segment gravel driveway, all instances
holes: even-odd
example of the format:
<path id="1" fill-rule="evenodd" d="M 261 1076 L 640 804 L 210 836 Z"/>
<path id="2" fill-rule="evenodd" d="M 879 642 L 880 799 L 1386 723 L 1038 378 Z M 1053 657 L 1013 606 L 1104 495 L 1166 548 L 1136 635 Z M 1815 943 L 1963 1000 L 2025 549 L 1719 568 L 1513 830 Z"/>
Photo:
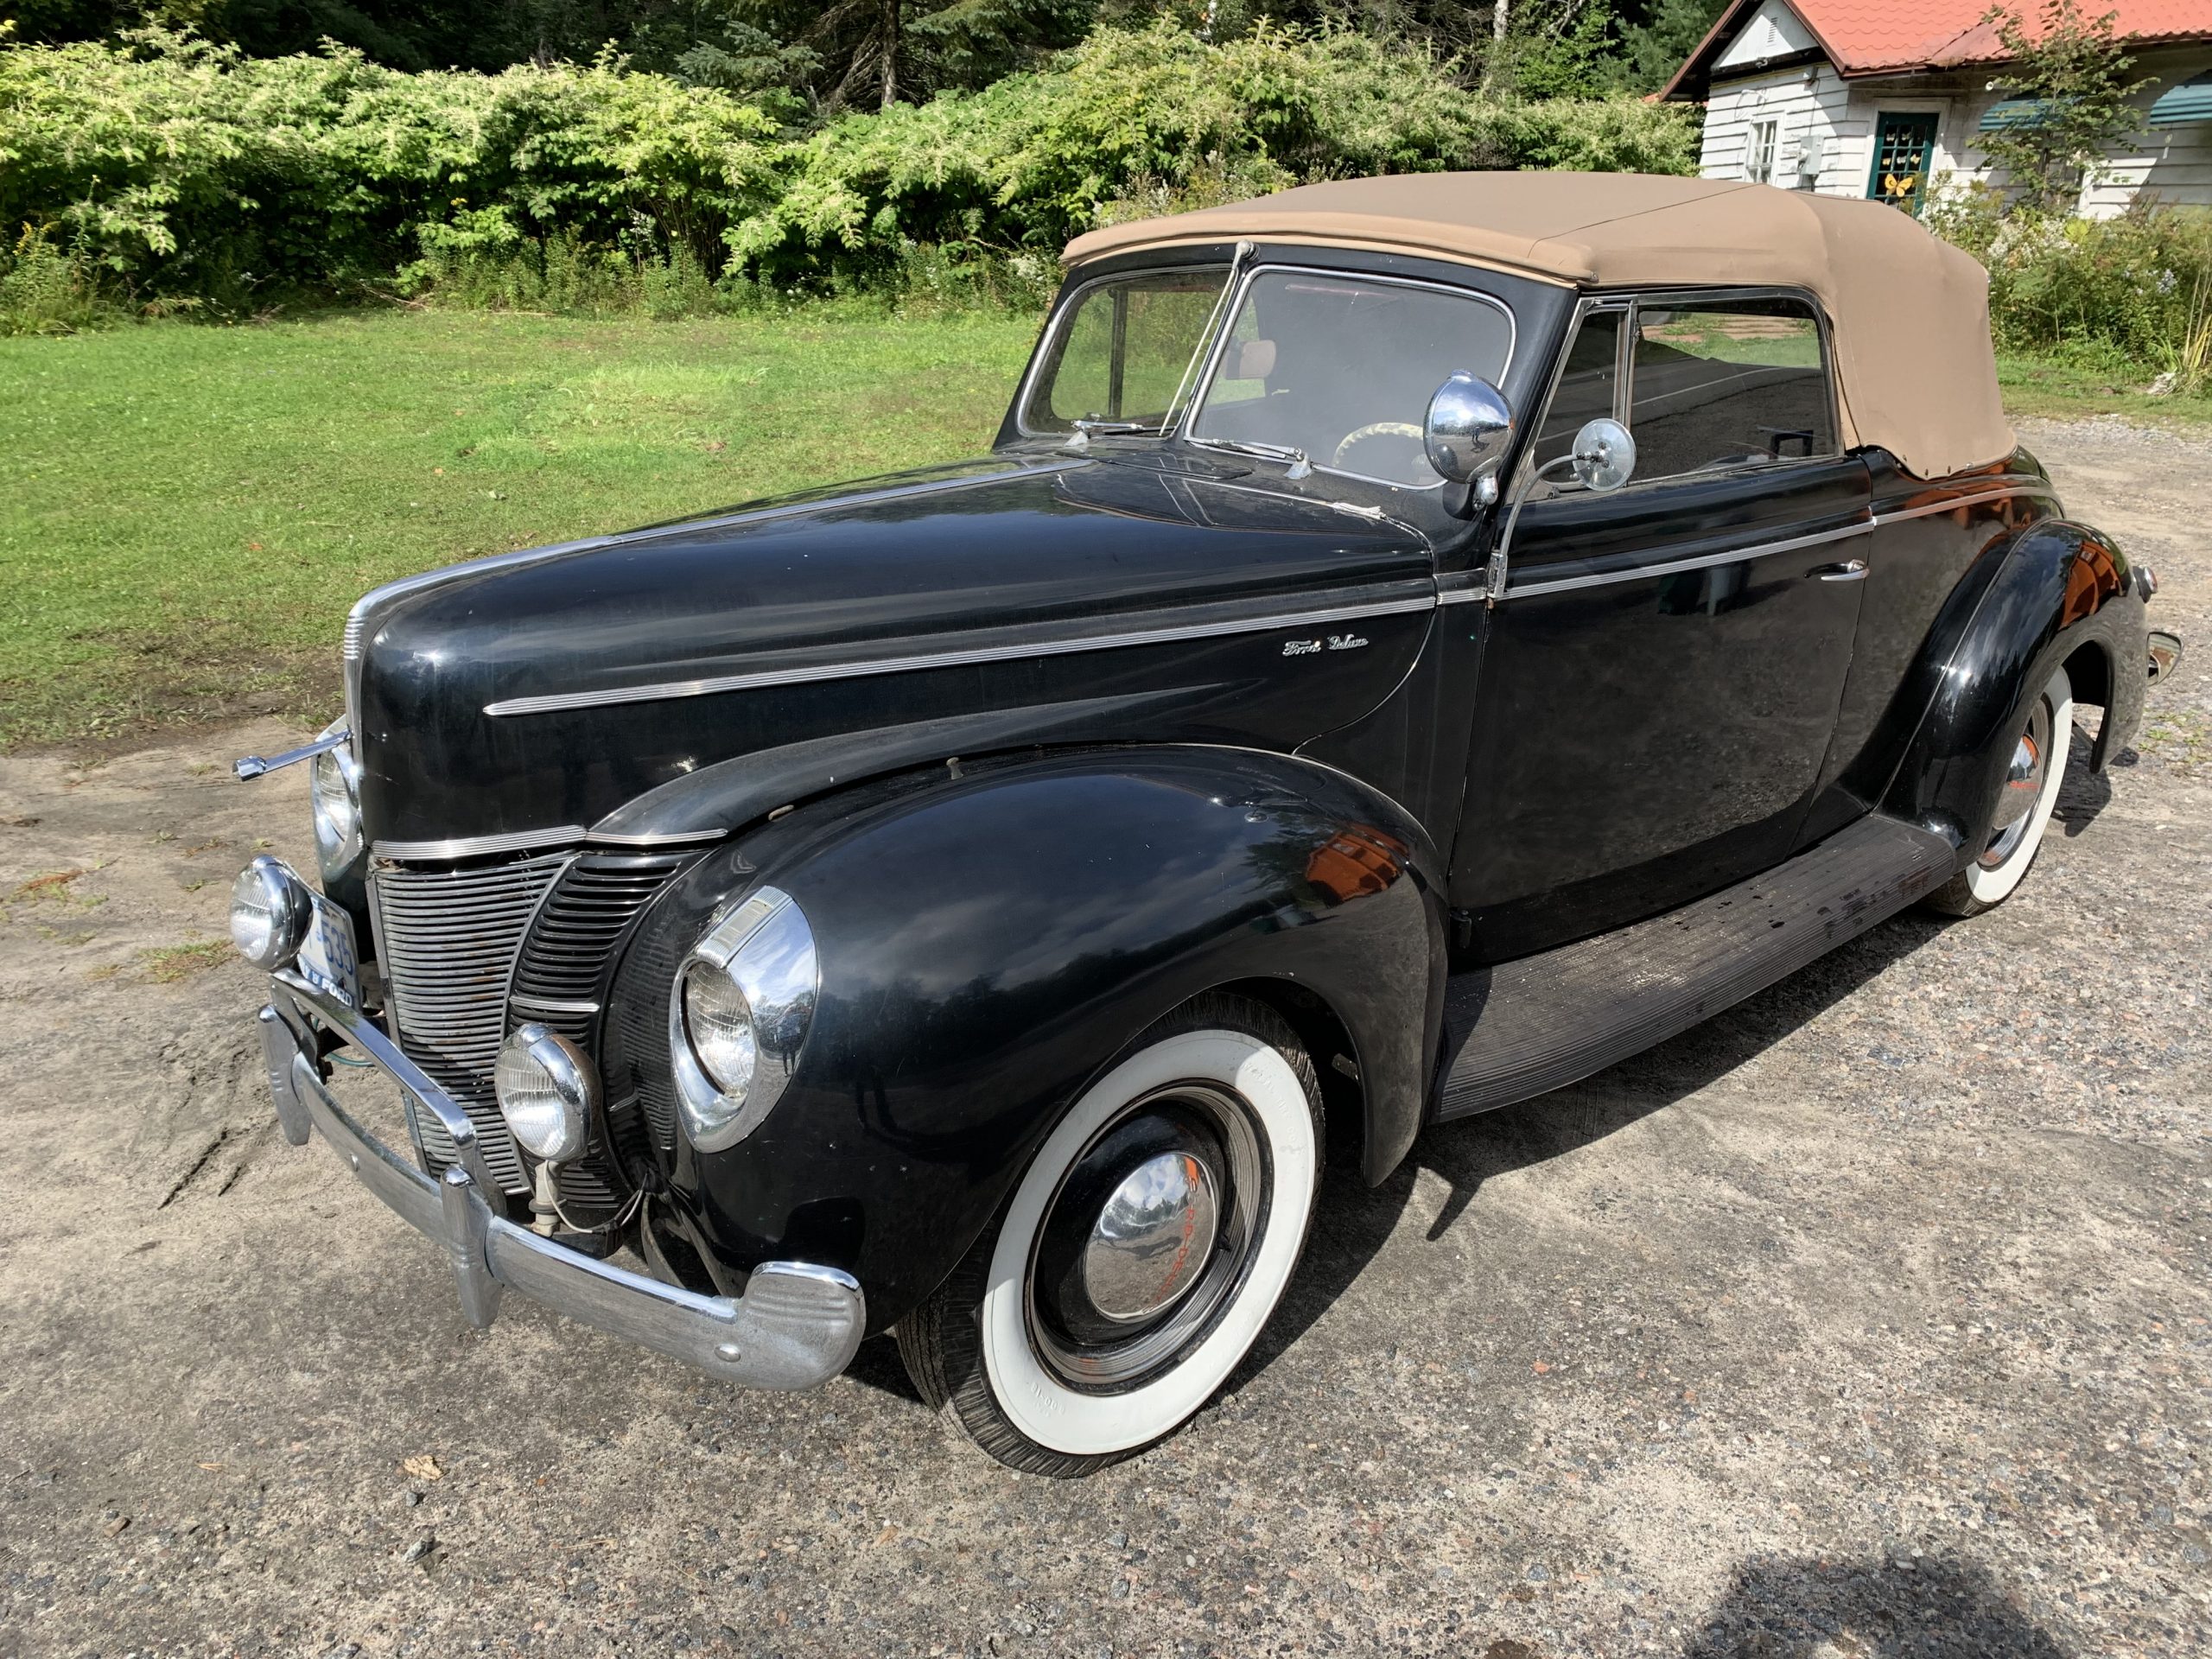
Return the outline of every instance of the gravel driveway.
<path id="1" fill-rule="evenodd" d="M 2212 993 L 2212 446 L 2101 423 L 2029 432 L 2073 507 L 2161 572 L 2160 617 L 2196 653 L 2152 699 L 2137 753 L 2097 783 L 2077 772 L 2035 873 L 2001 912 L 1964 924 L 1907 915 L 1699 1030 L 1572 1090 L 1430 1135 L 1382 1190 L 1332 1174 L 1308 1259 L 1266 1347 L 1188 1430 L 1140 1460 L 1082 1484 L 1017 1478 L 972 1452 L 917 1402 L 884 1340 L 816 1395 L 742 1395 L 512 1299 L 494 1332 L 465 1328 L 442 1259 L 346 1177 L 325 1149 L 280 1142 L 250 1041 L 256 977 L 219 947 L 229 876 L 257 845 L 311 865 L 302 768 L 244 789 L 222 763 L 287 737 L 272 721 L 83 764 L 53 756 L 0 760 L 0 1654 L 882 1654 L 1434 1653 L 1513 1659 L 1655 1651 L 1700 1655 L 2199 1655 L 2212 1647 L 2212 1324 L 2208 995 Z"/>

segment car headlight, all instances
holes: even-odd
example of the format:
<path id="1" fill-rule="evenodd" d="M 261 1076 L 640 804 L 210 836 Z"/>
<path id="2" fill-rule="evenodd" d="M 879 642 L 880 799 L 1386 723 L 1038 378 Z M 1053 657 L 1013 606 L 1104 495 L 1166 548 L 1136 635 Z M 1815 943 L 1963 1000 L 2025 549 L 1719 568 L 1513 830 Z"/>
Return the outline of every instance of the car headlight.
<path id="1" fill-rule="evenodd" d="M 686 957 L 671 988 L 669 1032 L 678 1109 L 687 1136 L 700 1151 L 720 1151 L 750 1135 L 784 1092 L 796 1067 L 819 990 L 818 963 L 811 930 L 797 902 L 779 889 L 764 887 L 715 923 Z"/>
<path id="2" fill-rule="evenodd" d="M 575 1043 L 533 1022 L 517 1028 L 502 1048 L 494 1071 L 495 1096 L 504 1119 L 523 1148 L 543 1163 L 559 1164 L 573 1159 L 585 1149 L 590 1119 L 597 1103 L 598 1082 L 595 1068 Z"/>
<path id="3" fill-rule="evenodd" d="M 240 955 L 256 968 L 272 971 L 290 963 L 304 941 L 311 914 L 311 903 L 305 886 L 286 865 L 269 855 L 257 855 L 235 880 L 232 894 L 230 928 L 232 940 Z"/>
<path id="4" fill-rule="evenodd" d="M 343 869 L 352 863 L 360 849 L 359 767 L 349 741 L 315 756 L 311 765 L 310 790 L 315 833 L 320 861 L 326 875 Z M 342 719 L 321 734 L 326 738 L 344 727 Z"/>

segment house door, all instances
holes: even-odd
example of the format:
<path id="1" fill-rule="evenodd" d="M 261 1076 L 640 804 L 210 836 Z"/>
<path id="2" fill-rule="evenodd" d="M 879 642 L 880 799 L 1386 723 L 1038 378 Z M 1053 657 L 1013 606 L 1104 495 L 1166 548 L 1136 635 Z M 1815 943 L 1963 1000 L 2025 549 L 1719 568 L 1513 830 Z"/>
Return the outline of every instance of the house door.
<path id="1" fill-rule="evenodd" d="M 1925 198 L 1928 171 L 1938 124 L 1936 113 L 1881 112 L 1877 118 L 1867 195 L 1917 214 Z"/>

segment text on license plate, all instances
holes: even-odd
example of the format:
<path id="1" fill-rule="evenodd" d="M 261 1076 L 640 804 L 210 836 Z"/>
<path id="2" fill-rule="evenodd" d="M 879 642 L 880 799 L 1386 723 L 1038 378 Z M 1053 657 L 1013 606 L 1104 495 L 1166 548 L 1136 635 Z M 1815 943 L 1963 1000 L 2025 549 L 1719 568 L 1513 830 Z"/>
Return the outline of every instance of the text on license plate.
<path id="1" fill-rule="evenodd" d="M 359 968 L 352 919 L 346 911 L 321 894 L 310 892 L 313 918 L 295 965 L 297 972 L 312 986 L 343 1001 L 348 1007 L 359 1007 Z"/>

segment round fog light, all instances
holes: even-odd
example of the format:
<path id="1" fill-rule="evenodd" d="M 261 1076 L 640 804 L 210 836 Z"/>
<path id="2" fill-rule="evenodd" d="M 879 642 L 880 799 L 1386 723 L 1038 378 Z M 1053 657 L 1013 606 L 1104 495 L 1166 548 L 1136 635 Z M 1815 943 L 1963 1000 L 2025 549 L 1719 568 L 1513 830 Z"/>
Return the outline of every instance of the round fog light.
<path id="1" fill-rule="evenodd" d="M 270 971 L 286 965 L 296 957 L 306 936 L 311 906 L 304 885 L 281 861 L 267 855 L 257 855 L 236 879 L 232 888 L 230 922 L 232 938 L 241 956 L 257 968 Z"/>
<path id="2" fill-rule="evenodd" d="M 541 1162 L 556 1165 L 574 1159 L 584 1149 L 591 1112 L 596 1103 L 596 1070 L 576 1044 L 537 1023 L 519 1027 L 508 1039 L 499 1057 L 494 1077 L 496 1098 L 506 1123 L 525 1151 Z"/>

